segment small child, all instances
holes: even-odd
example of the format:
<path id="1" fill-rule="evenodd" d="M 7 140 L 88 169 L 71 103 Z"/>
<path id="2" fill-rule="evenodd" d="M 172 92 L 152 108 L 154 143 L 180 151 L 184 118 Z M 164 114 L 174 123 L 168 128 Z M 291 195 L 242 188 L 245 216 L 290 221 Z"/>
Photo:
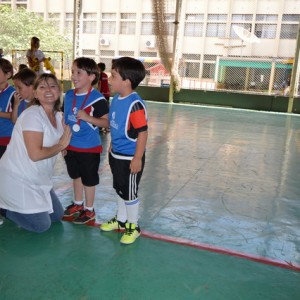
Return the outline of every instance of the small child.
<path id="1" fill-rule="evenodd" d="M 105 98 L 107 102 L 108 107 L 109 107 L 110 93 L 108 82 L 108 77 L 106 73 L 104 72 L 106 67 L 107 66 L 103 63 L 99 63 L 97 64 L 99 72 L 98 89 L 103 95 Z M 111 130 L 108 128 L 99 128 L 99 130 L 104 132 L 108 132 Z"/>
<path id="2" fill-rule="evenodd" d="M 109 106 L 110 92 L 108 82 L 108 77 L 106 73 L 104 72 L 106 67 L 107 66 L 103 63 L 99 63 L 97 64 L 100 76 L 99 75 L 98 85 L 98 89 L 103 95 L 107 101 Z"/>
<path id="3" fill-rule="evenodd" d="M 74 195 L 74 202 L 66 208 L 64 214 L 65 217 L 76 216 L 72 223 L 79 224 L 84 224 L 95 219 L 96 217 L 94 209 L 95 188 L 99 183 L 99 176 L 98 171 L 100 163 L 100 154 L 102 151 L 101 139 L 98 127 L 108 127 L 108 109 L 106 101 L 102 94 L 92 86 L 98 82 L 99 75 L 97 65 L 95 61 L 89 58 L 83 57 L 79 57 L 72 63 L 72 73 L 71 78 L 75 88 L 68 91 L 65 96 L 64 105 L 65 124 L 69 124 L 73 132 L 70 144 L 66 149 L 65 160 L 69 176 L 73 179 Z M 85 202 L 82 200 L 85 194 Z"/>
<path id="4" fill-rule="evenodd" d="M 7 60 L 3 58 L 0 58 L 0 159 L 4 153 L 11 138 L 12 131 L 14 125 L 11 119 L 15 88 L 11 86 L 7 81 L 12 78 L 13 74 L 13 67 L 11 63 Z"/>
<path id="5" fill-rule="evenodd" d="M 20 114 L 26 109 L 28 104 L 33 97 L 33 90 L 34 82 L 36 78 L 37 77 L 35 72 L 28 68 L 24 68 L 13 76 L 13 80 L 16 90 L 14 104 L 12 114 L 12 119 L 13 123 L 15 123 Z"/>
<path id="6" fill-rule="evenodd" d="M 111 145 L 109 153 L 109 162 L 113 177 L 113 186 L 119 196 L 118 201 L 118 207 L 116 216 L 106 223 L 102 224 L 99 228 L 103 231 L 110 231 L 118 229 L 126 229 L 120 241 L 122 244 L 132 244 L 140 235 L 140 229 L 138 225 L 139 209 L 138 188 L 143 171 L 145 162 L 145 150 L 148 134 L 147 116 L 145 103 L 134 90 L 145 77 L 145 69 L 142 63 L 135 59 L 128 57 L 122 57 L 112 61 L 112 68 L 110 82 L 112 91 L 117 93 L 111 102 L 109 116 L 111 132 Z"/>

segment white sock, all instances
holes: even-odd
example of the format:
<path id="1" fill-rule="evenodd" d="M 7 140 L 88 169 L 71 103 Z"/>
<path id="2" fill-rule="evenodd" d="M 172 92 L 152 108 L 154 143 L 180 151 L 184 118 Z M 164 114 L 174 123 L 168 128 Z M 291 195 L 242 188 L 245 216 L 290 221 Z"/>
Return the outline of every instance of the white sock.
<path id="1" fill-rule="evenodd" d="M 83 203 L 83 201 L 73 201 L 74 204 L 78 205 L 82 205 Z"/>
<path id="2" fill-rule="evenodd" d="M 125 202 L 122 198 L 118 198 L 118 205 L 117 216 L 117 220 L 124 223 L 125 221 L 126 223 L 127 218 L 127 214 L 126 209 Z"/>
<path id="3" fill-rule="evenodd" d="M 93 207 L 89 207 L 85 206 L 84 208 L 85 210 L 89 210 L 89 211 L 93 212 L 94 207 L 93 209 Z"/>
<path id="4" fill-rule="evenodd" d="M 134 199 L 136 200 L 125 201 L 126 208 L 127 214 L 127 221 L 128 223 L 132 223 L 136 225 L 138 225 L 139 211 L 139 203 L 140 203 L 138 199 Z"/>

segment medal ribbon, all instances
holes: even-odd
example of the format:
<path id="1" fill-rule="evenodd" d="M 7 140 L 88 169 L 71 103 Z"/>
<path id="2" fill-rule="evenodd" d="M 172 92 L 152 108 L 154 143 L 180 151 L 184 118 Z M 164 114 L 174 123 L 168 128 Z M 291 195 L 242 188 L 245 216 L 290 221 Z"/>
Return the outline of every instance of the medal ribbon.
<path id="1" fill-rule="evenodd" d="M 90 94 L 92 89 L 92 86 L 91 86 L 88 91 L 88 93 L 87 93 L 83 102 L 79 109 L 80 110 L 82 110 L 83 109 Z M 73 111 L 76 106 L 76 88 L 74 91 L 74 96 L 72 106 L 72 113 Z M 80 126 L 80 119 L 78 119 L 76 123 Z"/>

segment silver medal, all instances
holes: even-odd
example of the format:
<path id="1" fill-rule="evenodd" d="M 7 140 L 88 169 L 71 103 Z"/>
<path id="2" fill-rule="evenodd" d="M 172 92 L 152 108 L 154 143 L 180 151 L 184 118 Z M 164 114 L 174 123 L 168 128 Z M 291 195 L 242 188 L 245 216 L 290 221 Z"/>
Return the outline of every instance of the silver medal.
<path id="1" fill-rule="evenodd" d="M 78 124 L 74 124 L 72 127 L 72 128 L 74 132 L 78 132 L 80 130 L 80 126 Z"/>

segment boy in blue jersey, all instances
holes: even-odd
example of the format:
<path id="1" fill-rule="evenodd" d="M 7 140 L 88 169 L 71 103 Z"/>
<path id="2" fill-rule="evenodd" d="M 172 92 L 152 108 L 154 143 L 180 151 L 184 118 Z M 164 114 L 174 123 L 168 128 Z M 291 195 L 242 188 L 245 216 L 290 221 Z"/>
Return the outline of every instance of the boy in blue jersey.
<path id="1" fill-rule="evenodd" d="M 11 119 L 13 106 L 14 96 L 15 92 L 15 88 L 10 85 L 8 81 L 12 78 L 13 74 L 13 67 L 11 63 L 7 60 L 3 58 L 0 58 L 0 159 L 4 153 L 11 138 L 13 127 L 14 125 Z"/>
<path id="2" fill-rule="evenodd" d="M 109 81 L 112 91 L 116 93 L 111 103 L 109 115 L 111 134 L 111 144 L 109 154 L 109 161 L 113 177 L 113 186 L 119 196 L 118 201 L 118 207 L 116 216 L 106 223 L 102 224 L 99 228 L 103 231 L 110 231 L 118 229 L 126 229 L 120 241 L 122 244 L 132 244 L 140 235 L 140 229 L 138 225 L 139 204 L 138 193 L 138 187 L 143 172 L 145 161 L 145 150 L 148 134 L 147 116 L 145 103 L 134 90 L 145 77 L 145 69 L 142 63 L 135 59 L 128 57 L 122 57 L 112 61 L 112 69 Z"/>
<path id="3" fill-rule="evenodd" d="M 69 176 L 73 179 L 74 196 L 74 200 L 66 209 L 64 213 L 65 217 L 75 216 L 72 223 L 79 224 L 84 224 L 95 219 L 94 202 L 96 185 L 99 184 L 99 176 L 98 171 L 100 163 L 100 154 L 102 150 L 101 138 L 99 134 L 99 127 L 108 128 L 108 109 L 106 100 L 102 94 L 96 89 L 92 87 L 98 82 L 99 74 L 96 62 L 92 59 L 84 57 L 80 57 L 75 59 L 72 65 L 72 73 L 71 78 L 75 88 L 66 92 L 64 103 L 64 111 L 65 123 L 71 127 L 72 131 L 72 137 L 69 145 L 66 149 L 66 155 L 64 156 Z M 85 202 L 83 198 L 85 195 Z"/>
<path id="4" fill-rule="evenodd" d="M 25 69 L 22 69 L 12 77 L 13 81 L 16 91 L 14 99 L 14 104 L 12 114 L 12 120 L 14 124 L 20 115 L 27 107 L 30 101 L 33 97 L 34 83 L 36 79 L 37 76 L 35 72 L 28 68 L 23 68 Z"/>

